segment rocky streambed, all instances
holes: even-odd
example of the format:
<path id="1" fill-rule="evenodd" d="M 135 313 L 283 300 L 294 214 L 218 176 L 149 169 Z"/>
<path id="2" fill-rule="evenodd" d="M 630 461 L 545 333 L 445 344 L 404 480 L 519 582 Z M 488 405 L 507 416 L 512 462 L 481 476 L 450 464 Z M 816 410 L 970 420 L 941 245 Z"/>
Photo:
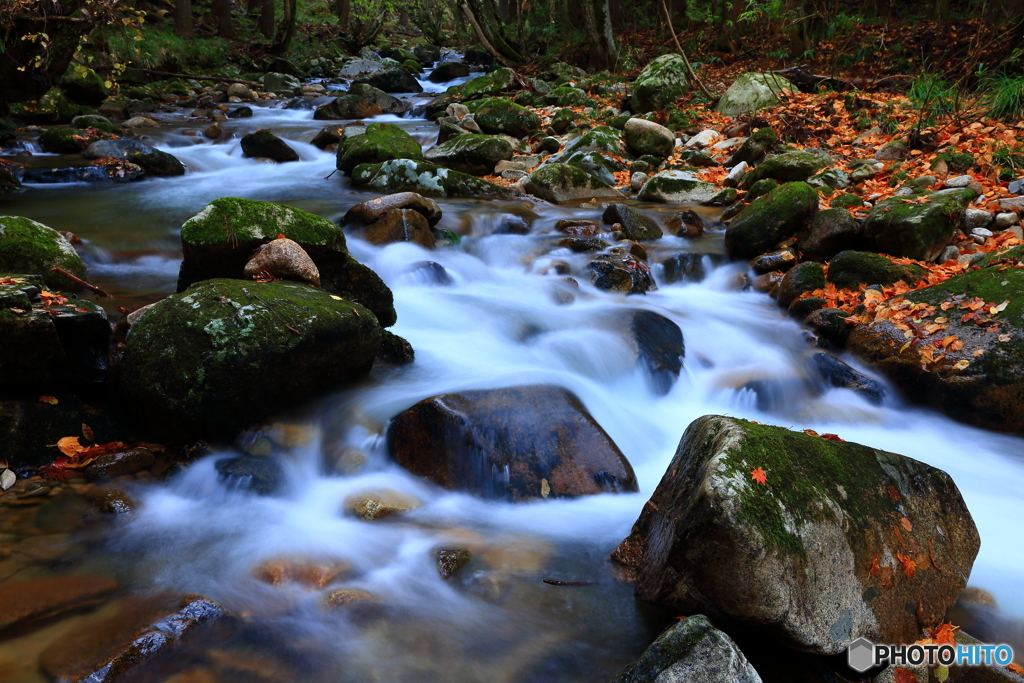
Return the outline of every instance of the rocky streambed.
<path id="1" fill-rule="evenodd" d="M 829 153 L 782 148 L 768 126 L 727 131 L 628 115 L 666 108 L 681 65 L 662 57 L 631 86 L 561 68 L 530 82 L 501 68 L 440 94 L 409 99 L 410 80 L 388 68 L 334 95 L 268 73 L 265 90 L 295 90 L 296 99 L 256 101 L 239 89 L 147 118 L 144 141 L 86 126 L 88 146 L 118 142 L 104 185 L 52 183 L 18 170 L 27 191 L 6 195 L 0 235 L 4 458 L 9 469 L 0 503 L 0 672 L 12 680 L 348 680 L 447 681 L 860 680 L 842 654 L 854 638 L 911 643 L 951 620 L 984 641 L 1020 643 L 1020 485 L 1019 438 L 964 425 L 1016 431 L 1013 222 L 989 213 L 978 257 L 967 246 L 978 188 L 951 186 L 924 200 L 923 181 L 898 197 L 848 211 L 824 187 L 851 181 Z M 951 247 L 963 272 L 918 292 L 899 291 Z M 30 168 L 78 163 L 75 149 L 28 162 Z M 959 669 L 950 678 L 1016 677 L 1009 669 Z M 920 367 L 926 343 L 956 335 Z M 920 405 L 933 402 L 958 422 Z"/>

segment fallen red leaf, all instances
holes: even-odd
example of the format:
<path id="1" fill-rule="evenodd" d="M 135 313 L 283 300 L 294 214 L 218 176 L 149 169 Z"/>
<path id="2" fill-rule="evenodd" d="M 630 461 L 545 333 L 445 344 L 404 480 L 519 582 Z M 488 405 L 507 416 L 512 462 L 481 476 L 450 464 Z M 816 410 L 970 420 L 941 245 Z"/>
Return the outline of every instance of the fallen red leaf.
<path id="1" fill-rule="evenodd" d="M 766 485 L 766 474 L 763 468 L 759 467 L 751 471 L 751 478 L 756 482 L 763 485 Z"/>
<path id="2" fill-rule="evenodd" d="M 907 578 L 911 578 L 915 575 L 918 565 L 913 559 L 901 553 L 897 553 L 896 557 L 900 563 L 904 573 Z"/>

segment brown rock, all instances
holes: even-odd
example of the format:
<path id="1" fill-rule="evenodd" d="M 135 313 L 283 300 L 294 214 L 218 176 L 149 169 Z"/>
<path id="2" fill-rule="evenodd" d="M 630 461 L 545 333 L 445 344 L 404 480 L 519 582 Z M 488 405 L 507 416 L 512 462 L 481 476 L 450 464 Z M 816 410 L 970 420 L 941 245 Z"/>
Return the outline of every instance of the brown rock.
<path id="1" fill-rule="evenodd" d="M 417 193 L 411 192 L 402 192 L 381 197 L 355 205 L 346 214 L 342 222 L 368 225 L 377 221 L 386 213 L 400 209 L 412 209 L 421 213 L 427 220 L 430 226 L 436 225 L 442 217 L 441 209 L 436 202 Z"/>
<path id="2" fill-rule="evenodd" d="M 145 447 L 116 453 L 111 453 L 97 457 L 83 472 L 88 479 L 94 480 L 119 476 L 133 473 L 152 466 L 155 461 L 155 455 Z"/>
<path id="3" fill-rule="evenodd" d="M 467 563 L 471 560 L 472 554 L 468 549 L 462 548 L 458 549 L 442 549 L 437 552 L 437 563 L 438 571 L 442 578 L 446 579 L 451 576 Z"/>
<path id="4" fill-rule="evenodd" d="M 33 620 L 48 617 L 92 602 L 101 597 L 114 591 L 117 587 L 116 581 L 107 576 L 97 575 L 67 576 L 34 579 L 18 582 L 5 582 L 0 587 L 0 631 Z"/>
<path id="5" fill-rule="evenodd" d="M 669 233 L 682 237 L 693 238 L 704 234 L 705 228 L 703 220 L 694 210 L 686 210 L 674 215 L 668 222 L 666 227 Z"/>
<path id="6" fill-rule="evenodd" d="M 304 282 L 316 287 L 320 287 L 320 274 L 316 265 L 299 244 L 289 239 L 281 237 L 267 243 L 257 251 L 246 265 L 243 272 L 246 277 L 255 278 L 264 272 L 278 279 Z"/>
<path id="7" fill-rule="evenodd" d="M 365 591 L 357 589 L 350 589 L 345 588 L 332 591 L 326 596 L 325 602 L 328 607 L 341 607 L 361 603 L 370 602 L 375 600 L 375 596 Z"/>
<path id="8" fill-rule="evenodd" d="M 448 489 L 464 491 L 487 497 L 524 501 L 544 497 L 557 497 L 637 490 L 636 478 L 628 461 L 575 395 L 557 386 L 535 385 L 434 396 L 417 404 L 395 417 L 387 432 L 389 450 L 401 466 Z"/>
<path id="9" fill-rule="evenodd" d="M 393 489 L 384 489 L 356 493 L 347 497 L 343 506 L 357 517 L 366 521 L 371 521 L 417 508 L 422 504 L 418 499 Z"/>
<path id="10" fill-rule="evenodd" d="M 210 139 L 215 139 L 223 134 L 223 127 L 220 122 L 215 122 L 206 128 L 203 133 L 204 136 Z"/>
<path id="11" fill-rule="evenodd" d="M 411 209 L 398 209 L 383 214 L 380 219 L 366 228 L 366 237 L 369 242 L 379 246 L 399 242 L 412 242 L 433 250 L 435 239 L 426 217 L 418 211 Z"/>
<path id="12" fill-rule="evenodd" d="M 282 558 L 271 560 L 260 565 L 253 570 L 253 576 L 259 580 L 272 585 L 279 585 L 289 582 L 299 583 L 304 586 L 321 589 L 350 570 L 350 565 L 343 560 L 318 561 Z"/>
<path id="13" fill-rule="evenodd" d="M 560 232 L 570 235 L 584 237 L 591 237 L 600 233 L 601 229 L 596 221 L 585 219 L 559 219 L 555 225 L 555 229 Z"/>

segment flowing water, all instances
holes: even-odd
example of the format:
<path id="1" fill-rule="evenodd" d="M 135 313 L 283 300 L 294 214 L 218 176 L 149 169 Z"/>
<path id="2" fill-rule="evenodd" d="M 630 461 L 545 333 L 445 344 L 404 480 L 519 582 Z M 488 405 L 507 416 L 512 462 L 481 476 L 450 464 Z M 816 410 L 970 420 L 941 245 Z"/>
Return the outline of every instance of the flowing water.
<path id="1" fill-rule="evenodd" d="M 463 235 L 459 246 L 429 251 L 407 243 L 378 248 L 350 236 L 350 250 L 393 288 L 399 320 L 393 331 L 412 342 L 417 360 L 410 366 L 376 368 L 364 382 L 282 417 L 267 433 L 287 465 L 287 487 L 276 497 L 258 497 L 219 485 L 213 466 L 229 450 L 203 458 L 165 482 L 133 489 L 140 508 L 110 533 L 100 553 L 128 584 L 202 593 L 239 615 L 289 670 L 280 680 L 339 681 L 602 681 L 641 652 L 671 616 L 641 606 L 610 576 L 605 557 L 626 534 L 660 479 L 687 424 L 703 414 L 726 414 L 799 429 L 809 428 L 925 461 L 953 475 L 979 527 L 983 543 L 970 583 L 990 591 L 1008 614 L 1024 616 L 1024 593 L 1018 589 L 1024 565 L 1024 466 L 1020 439 L 974 429 L 901 402 L 891 389 L 882 405 L 872 405 L 849 390 L 792 391 L 764 412 L 745 383 L 758 379 L 796 380 L 806 375 L 806 335 L 767 296 L 737 287 L 743 266 L 705 260 L 710 274 L 702 283 L 664 285 L 645 296 L 625 297 L 596 290 L 581 278 L 573 304 L 555 303 L 562 277 L 543 273 L 557 259 L 579 268 L 587 259 L 557 247 L 556 219 L 600 215 L 598 206 L 557 207 L 518 202 L 444 200 L 441 228 Z M 238 196 L 286 203 L 337 220 L 352 205 L 373 196 L 353 189 L 334 169 L 334 156 L 307 143 L 321 126 L 310 110 L 254 106 L 255 117 L 224 123 L 236 140 L 211 145 L 182 113 L 162 115 L 162 126 L 147 133 L 151 143 L 179 157 L 190 170 L 184 177 L 111 185 L 37 185 L 9 200 L 3 212 L 26 216 L 83 238 L 90 280 L 118 297 L 106 306 L 143 304 L 175 291 L 181 223 L 215 197 Z M 445 392 L 532 383 L 558 384 L 574 392 L 622 450 L 636 470 L 641 492 L 513 505 L 447 492 L 406 473 L 388 459 L 381 434 L 389 418 L 423 398 Z M 618 320 L 636 308 L 654 311 L 676 321 L 687 346 L 684 373 L 666 396 L 653 393 Z M 345 567 L 329 588 L 351 588 L 369 595 L 360 609 L 326 609 L 322 592 L 294 583 L 272 586 L 252 578 L 254 567 L 274 558 L 308 558 Z M 420 499 L 423 505 L 397 518 L 369 523 L 342 514 L 342 500 L 354 493 L 385 486 Z M 238 136 L 268 127 L 296 148 L 302 161 L 274 166 L 242 157 Z M 691 241 L 669 236 L 647 246 L 655 257 L 683 251 L 722 253 L 721 232 Z M 441 548 L 471 548 L 474 557 L 454 578 L 443 580 L 435 568 L 435 554 Z M 503 214 L 531 217 L 529 235 L 493 234 Z M 437 128 L 423 120 L 378 117 L 401 125 L 428 146 Z M 435 286 L 415 267 L 425 260 L 441 263 L 455 283 Z M 579 586 L 549 586 L 544 579 L 594 582 Z"/>

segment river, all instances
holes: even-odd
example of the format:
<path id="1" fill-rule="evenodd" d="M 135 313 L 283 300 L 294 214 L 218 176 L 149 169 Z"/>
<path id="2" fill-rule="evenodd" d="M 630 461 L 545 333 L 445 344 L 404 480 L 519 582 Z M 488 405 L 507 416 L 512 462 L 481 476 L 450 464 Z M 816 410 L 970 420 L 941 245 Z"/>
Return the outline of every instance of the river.
<path id="1" fill-rule="evenodd" d="M 351 253 L 378 273 L 394 291 L 398 333 L 416 348 L 416 363 L 399 368 L 379 367 L 357 385 L 281 417 L 277 426 L 292 435 L 283 451 L 289 484 L 279 497 L 260 497 L 220 486 L 212 465 L 223 452 L 201 459 L 166 482 L 136 486 L 137 511 L 111 529 L 95 555 L 129 585 L 202 593 L 245 619 L 241 633 L 291 668 L 282 680 L 337 681 L 603 681 L 640 653 L 672 616 L 636 604 L 630 589 L 611 580 L 605 557 L 626 535 L 664 471 L 687 424 L 703 414 L 725 414 L 798 429 L 809 428 L 921 460 L 951 473 L 974 517 L 983 541 L 969 584 L 989 590 L 1008 614 L 1024 617 L 1024 531 L 1024 450 L 1020 439 L 975 429 L 902 402 L 891 387 L 882 405 L 872 405 L 849 390 L 791 391 L 765 411 L 745 384 L 754 379 L 793 379 L 805 376 L 806 334 L 767 296 L 737 286 L 745 266 L 710 258 L 724 252 L 720 231 L 692 241 L 668 236 L 646 246 L 655 257 L 685 251 L 704 252 L 709 275 L 701 284 L 663 284 L 659 265 L 653 271 L 659 290 L 630 298 L 596 290 L 582 277 L 573 304 L 560 306 L 551 294 L 560 276 L 542 274 L 555 259 L 580 269 L 586 258 L 558 247 L 554 223 L 562 217 L 600 217 L 599 206 L 537 206 L 524 202 L 441 200 L 444 217 L 438 227 L 463 236 L 457 246 L 428 251 L 409 243 L 377 248 L 350 236 Z M 320 127 L 309 109 L 284 109 L 277 103 L 223 124 L 237 138 L 214 145 L 197 133 L 205 126 L 177 113 L 159 114 L 161 127 L 145 131 L 150 143 L 177 156 L 190 170 L 185 176 L 118 185 L 37 185 L 7 200 L 2 212 L 23 215 L 82 237 L 90 280 L 116 296 L 103 306 L 138 306 L 174 292 L 180 254 L 180 225 L 215 197 L 237 196 L 285 203 L 337 221 L 350 206 L 375 195 L 354 190 L 334 167 L 334 155 L 308 144 Z M 447 492 L 406 473 L 388 460 L 381 434 L 390 417 L 423 398 L 445 392 L 533 383 L 559 384 L 576 393 L 634 466 L 641 492 L 514 505 Z M 635 308 L 655 311 L 675 321 L 683 331 L 687 353 L 683 374 L 666 396 L 652 392 L 616 320 Z M 253 567 L 276 557 L 311 557 L 345 562 L 349 572 L 333 585 L 371 593 L 375 610 L 326 610 L 318 592 L 293 584 L 272 587 L 253 578 Z M 423 504 L 398 518 L 370 524 L 341 514 L 341 502 L 351 493 L 378 487 L 396 488 Z M 295 147 L 302 161 L 275 166 L 242 157 L 238 137 L 268 127 Z M 436 572 L 434 552 L 446 547 L 473 547 L 474 560 L 447 582 Z M 529 235 L 492 234 L 504 212 L 533 218 Z M 437 128 L 425 120 L 384 116 L 430 146 Z M 443 265 L 455 284 L 437 287 L 414 268 L 425 259 Z M 323 464 L 352 457 L 366 461 L 359 470 L 325 471 Z M 544 579 L 596 582 L 585 586 L 547 586 Z M 633 203 L 655 214 L 668 207 Z"/>

